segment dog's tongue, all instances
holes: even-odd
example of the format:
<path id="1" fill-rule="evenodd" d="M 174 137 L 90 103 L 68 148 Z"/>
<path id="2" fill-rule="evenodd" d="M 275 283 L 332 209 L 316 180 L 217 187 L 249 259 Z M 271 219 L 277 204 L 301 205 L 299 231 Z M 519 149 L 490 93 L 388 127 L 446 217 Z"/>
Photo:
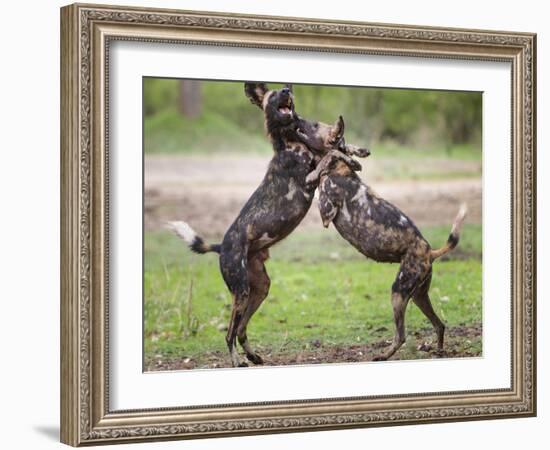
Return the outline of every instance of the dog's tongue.
<path id="1" fill-rule="evenodd" d="M 279 108 L 279 111 L 284 114 L 290 114 L 290 108 L 288 107 L 284 106 Z"/>

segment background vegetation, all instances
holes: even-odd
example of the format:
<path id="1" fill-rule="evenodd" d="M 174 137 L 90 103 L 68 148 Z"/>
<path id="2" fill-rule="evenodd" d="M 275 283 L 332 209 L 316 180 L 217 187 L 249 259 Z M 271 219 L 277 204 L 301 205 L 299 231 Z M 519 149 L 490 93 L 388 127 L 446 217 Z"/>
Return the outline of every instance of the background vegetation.
<path id="1" fill-rule="evenodd" d="M 449 157 L 458 148 L 462 157 L 478 158 L 481 146 L 481 99 L 481 93 L 304 85 L 294 85 L 297 112 L 304 117 L 331 123 L 341 114 L 347 123 L 346 135 L 349 140 L 366 145 L 376 145 L 377 150 L 393 149 L 405 146 L 421 153 L 427 151 Z M 271 147 L 265 138 L 263 117 L 244 95 L 242 82 L 206 82 L 187 80 L 144 78 L 145 153 L 158 153 L 271 152 Z"/>

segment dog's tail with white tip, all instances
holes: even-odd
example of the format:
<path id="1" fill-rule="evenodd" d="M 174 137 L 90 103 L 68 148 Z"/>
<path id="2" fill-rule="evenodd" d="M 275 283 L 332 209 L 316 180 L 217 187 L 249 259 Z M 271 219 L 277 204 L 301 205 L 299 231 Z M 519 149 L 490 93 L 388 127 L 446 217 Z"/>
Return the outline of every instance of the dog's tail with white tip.
<path id="1" fill-rule="evenodd" d="M 452 226 L 451 232 L 445 245 L 439 249 L 431 250 L 431 257 L 432 261 L 444 255 L 454 249 L 457 245 L 459 241 L 460 236 L 460 232 L 466 216 L 467 210 L 466 204 L 462 204 Z"/>
<path id="2" fill-rule="evenodd" d="M 221 244 L 206 244 L 202 238 L 196 234 L 196 233 L 186 222 L 180 221 L 167 222 L 167 227 L 172 230 L 189 245 L 189 247 L 194 253 L 203 254 L 210 252 L 215 252 L 219 254 L 221 250 Z"/>

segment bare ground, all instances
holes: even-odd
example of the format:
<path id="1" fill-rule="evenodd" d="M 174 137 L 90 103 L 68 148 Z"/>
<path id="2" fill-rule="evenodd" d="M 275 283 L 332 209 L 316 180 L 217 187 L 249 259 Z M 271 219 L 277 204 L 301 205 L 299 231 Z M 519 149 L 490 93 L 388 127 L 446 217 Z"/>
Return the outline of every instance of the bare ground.
<path id="1" fill-rule="evenodd" d="M 387 347 L 391 341 L 385 340 L 376 341 L 370 344 L 344 345 L 328 345 L 316 340 L 311 342 L 306 350 L 292 351 L 281 349 L 258 348 L 264 360 L 264 366 L 278 366 L 312 364 L 362 362 L 370 361 Z M 437 351 L 433 342 L 433 331 L 429 329 L 420 330 L 409 336 L 407 342 L 391 360 L 400 360 L 467 357 L 476 357 L 481 356 L 481 344 L 482 328 L 480 324 L 474 326 L 460 326 L 446 330 L 446 336 L 445 349 L 442 353 Z M 145 371 L 185 370 L 192 369 L 225 368 L 231 367 L 227 352 L 217 352 L 208 352 L 196 357 L 165 358 L 165 357 L 151 358 L 145 361 Z"/>
<path id="2" fill-rule="evenodd" d="M 161 229 L 167 220 L 185 220 L 207 237 L 221 237 L 264 176 L 270 156 L 147 156 L 144 170 L 145 214 L 144 223 L 147 230 Z M 480 171 L 479 162 L 446 160 L 412 160 L 408 163 L 413 174 L 429 165 L 429 172 L 440 175 L 436 180 L 405 180 L 389 181 L 383 177 L 392 162 L 373 158 L 363 162 L 362 177 L 383 197 L 400 207 L 420 226 L 451 224 L 461 202 L 467 202 L 469 210 L 468 222 L 481 223 L 481 198 L 482 186 L 481 177 L 454 178 L 457 173 L 476 173 Z M 299 228 L 320 228 L 320 217 L 315 203 Z"/>

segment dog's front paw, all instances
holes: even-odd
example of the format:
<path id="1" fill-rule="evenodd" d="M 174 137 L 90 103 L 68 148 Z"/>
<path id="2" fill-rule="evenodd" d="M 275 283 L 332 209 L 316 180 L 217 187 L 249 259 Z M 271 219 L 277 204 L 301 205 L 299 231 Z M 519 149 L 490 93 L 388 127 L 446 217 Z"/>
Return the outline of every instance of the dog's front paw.
<path id="1" fill-rule="evenodd" d="M 355 150 L 355 154 L 359 157 L 363 158 L 368 157 L 371 153 L 369 149 L 363 148 L 359 148 Z"/>
<path id="2" fill-rule="evenodd" d="M 361 171 L 362 169 L 362 165 L 357 161 L 353 159 L 350 159 L 349 165 L 352 170 L 356 172 Z"/>
<path id="3" fill-rule="evenodd" d="M 368 157 L 371 153 L 369 149 L 365 148 L 361 148 L 351 144 L 346 144 L 345 147 L 345 153 L 350 156 L 353 155 L 362 158 Z"/>

